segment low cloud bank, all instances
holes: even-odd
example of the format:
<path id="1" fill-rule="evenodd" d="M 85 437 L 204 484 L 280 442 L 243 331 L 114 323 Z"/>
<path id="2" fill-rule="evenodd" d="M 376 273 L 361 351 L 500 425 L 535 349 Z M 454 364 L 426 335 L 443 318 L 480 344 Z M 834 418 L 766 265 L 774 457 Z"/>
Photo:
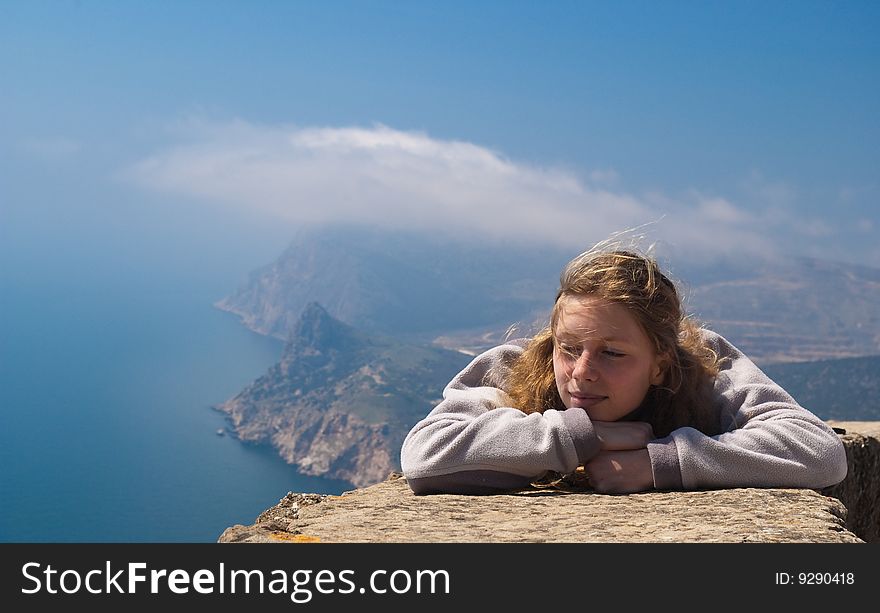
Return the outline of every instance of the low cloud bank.
<path id="1" fill-rule="evenodd" d="M 627 194 L 614 170 L 602 169 L 577 176 L 570 171 L 516 162 L 495 151 L 467 142 L 437 139 L 420 132 L 404 132 L 380 124 L 372 127 L 306 127 L 259 125 L 242 121 L 215 123 L 196 120 L 177 132 L 176 142 L 139 161 L 125 173 L 129 179 L 148 188 L 269 214 L 294 225 L 343 222 L 392 229 L 430 231 L 442 234 L 581 249 L 624 229 L 648 226 L 649 239 L 674 246 L 675 253 L 696 257 L 719 257 L 739 253 L 770 256 L 787 243 L 796 244 L 792 221 L 775 214 L 761 215 L 717 195 L 709 195 L 693 190 L 678 198 L 658 193 Z"/>

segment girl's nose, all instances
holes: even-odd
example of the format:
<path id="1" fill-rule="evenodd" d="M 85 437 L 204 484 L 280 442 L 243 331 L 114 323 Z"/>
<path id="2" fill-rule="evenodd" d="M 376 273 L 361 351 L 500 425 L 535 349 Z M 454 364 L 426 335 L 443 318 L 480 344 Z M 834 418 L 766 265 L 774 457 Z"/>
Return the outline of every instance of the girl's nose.
<path id="1" fill-rule="evenodd" d="M 597 372 L 593 365 L 590 354 L 587 350 L 584 350 L 578 358 L 571 375 L 573 379 L 586 380 L 595 380 L 597 377 Z"/>

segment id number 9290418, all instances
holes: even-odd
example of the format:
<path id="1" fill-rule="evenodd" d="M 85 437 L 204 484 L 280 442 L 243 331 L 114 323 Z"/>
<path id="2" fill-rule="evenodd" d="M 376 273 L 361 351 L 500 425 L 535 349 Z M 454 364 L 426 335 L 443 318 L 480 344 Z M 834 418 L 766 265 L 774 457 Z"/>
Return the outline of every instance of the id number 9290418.
<path id="1" fill-rule="evenodd" d="M 851 572 L 796 572 L 796 573 L 780 571 L 775 573 L 775 585 L 853 585 L 855 582 L 855 573 Z"/>

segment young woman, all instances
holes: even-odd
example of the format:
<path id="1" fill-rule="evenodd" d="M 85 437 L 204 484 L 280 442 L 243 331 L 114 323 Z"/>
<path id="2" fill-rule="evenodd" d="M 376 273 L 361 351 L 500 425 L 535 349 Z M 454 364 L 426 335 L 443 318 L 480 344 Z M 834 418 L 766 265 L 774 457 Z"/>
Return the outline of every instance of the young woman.
<path id="1" fill-rule="evenodd" d="M 575 258 L 564 269 L 549 325 L 531 339 L 509 342 L 479 355 L 445 387 L 443 401 L 410 431 L 402 446 L 401 467 L 414 493 L 488 493 L 524 487 L 551 472 L 567 474 L 582 466 L 590 485 L 598 492 L 621 493 L 655 490 L 737 487 L 791 487 L 820 488 L 841 482 L 847 473 L 844 447 L 830 426 L 805 409 L 724 338 L 693 323 L 683 312 L 679 293 L 653 259 L 630 251 L 594 249 Z"/>

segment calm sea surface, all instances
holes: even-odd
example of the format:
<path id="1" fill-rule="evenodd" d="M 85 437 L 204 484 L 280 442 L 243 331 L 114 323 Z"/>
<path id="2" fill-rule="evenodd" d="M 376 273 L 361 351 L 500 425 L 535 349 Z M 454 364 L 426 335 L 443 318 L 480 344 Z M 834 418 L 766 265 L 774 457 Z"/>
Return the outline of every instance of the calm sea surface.
<path id="1" fill-rule="evenodd" d="M 0 542 L 213 542 L 230 524 L 247 523 L 290 491 L 340 493 L 352 487 L 344 482 L 300 476 L 268 448 L 250 446 L 215 432 L 226 425 L 224 415 L 209 408 L 235 394 L 280 358 L 281 343 L 247 331 L 235 317 L 210 306 L 223 294 L 187 283 L 133 279 L 127 283 L 87 282 L 51 283 L 0 281 Z"/>

